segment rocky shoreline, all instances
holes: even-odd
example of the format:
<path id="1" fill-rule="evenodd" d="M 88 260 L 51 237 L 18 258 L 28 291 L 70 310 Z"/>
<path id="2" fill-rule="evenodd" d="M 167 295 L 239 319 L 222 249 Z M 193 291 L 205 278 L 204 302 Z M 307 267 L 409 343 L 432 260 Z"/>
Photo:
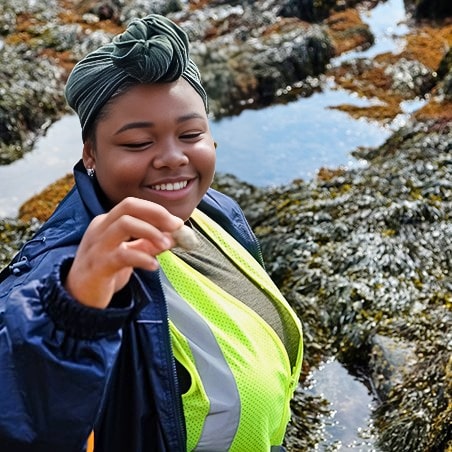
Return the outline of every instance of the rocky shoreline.
<path id="1" fill-rule="evenodd" d="M 0 50 L 0 164 L 7 164 L 31 150 L 35 138 L 66 111 L 61 93 L 66 73 L 79 56 L 121 29 L 123 23 L 143 10 L 169 15 L 189 29 L 196 60 L 204 76 L 214 118 L 293 99 L 321 90 L 323 77 L 332 77 L 338 85 L 379 102 L 370 107 L 337 106 L 352 115 L 387 122 L 400 113 L 400 103 L 421 96 L 427 102 L 379 148 L 356 149 L 355 156 L 368 162 L 364 168 L 351 170 L 322 168 L 313 181 L 295 181 L 283 187 L 260 189 L 223 174 L 216 181 L 216 186 L 239 200 L 261 241 L 268 270 L 303 320 L 306 348 L 303 376 L 293 406 L 293 418 L 286 440 L 288 451 L 313 450 L 322 440 L 324 422 L 329 412 L 327 400 L 310 396 L 303 388 L 310 371 L 333 356 L 352 373 L 364 379 L 377 400 L 372 420 L 373 447 L 364 450 L 401 451 L 439 451 L 452 449 L 452 360 L 451 356 L 452 260 L 452 53 L 452 25 L 449 1 L 405 1 L 412 18 L 405 46 L 399 55 L 383 54 L 371 60 L 359 59 L 330 68 L 331 58 L 355 47 L 367 48 L 374 38 L 357 13 L 357 8 L 368 8 L 373 5 L 327 0 L 320 2 L 273 1 L 241 2 L 216 0 L 181 2 L 59 0 L 33 2 L 33 7 L 24 8 L 22 1 L 1 1 L 0 30 L 4 43 Z M 17 219 L 0 219 L 0 262 L 4 265 L 19 246 L 43 221 L 73 182 L 69 175 L 23 206 Z M 339 450 L 333 440 L 328 450 Z"/>

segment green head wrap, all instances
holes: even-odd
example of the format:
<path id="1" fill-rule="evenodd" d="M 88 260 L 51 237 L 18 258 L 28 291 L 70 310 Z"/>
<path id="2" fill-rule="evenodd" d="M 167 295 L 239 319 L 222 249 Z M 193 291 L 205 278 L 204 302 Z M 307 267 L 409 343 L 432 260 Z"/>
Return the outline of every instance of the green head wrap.
<path id="1" fill-rule="evenodd" d="M 114 37 L 111 43 L 101 47 L 86 56 L 75 65 L 68 79 L 65 89 L 65 94 L 68 104 L 79 115 L 84 141 L 88 130 L 100 110 L 112 96 L 125 86 L 143 83 L 170 82 L 174 81 L 181 77 L 188 81 L 201 97 L 207 111 L 207 95 L 201 84 L 199 71 L 196 65 L 189 57 L 189 42 L 186 33 L 174 23 L 165 17 L 153 14 L 141 19 L 132 20 L 124 32 Z"/>

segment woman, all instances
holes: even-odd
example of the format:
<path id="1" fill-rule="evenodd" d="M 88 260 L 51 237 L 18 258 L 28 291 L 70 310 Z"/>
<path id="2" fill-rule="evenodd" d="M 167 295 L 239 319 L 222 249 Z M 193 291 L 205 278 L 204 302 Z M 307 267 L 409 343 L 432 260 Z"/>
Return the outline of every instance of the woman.
<path id="1" fill-rule="evenodd" d="M 195 64 L 189 59 L 187 34 L 163 16 L 152 15 L 130 23 L 126 31 L 80 61 L 70 75 L 66 88 L 67 101 L 80 117 L 84 145 L 82 160 L 74 167 L 75 186 L 36 235 L 2 273 L 0 289 L 0 374 L 3 388 L 0 397 L 0 446 L 6 451 L 83 451 L 92 432 L 96 451 L 279 451 L 290 415 L 289 403 L 300 374 L 302 348 L 300 322 L 263 269 L 259 246 L 236 202 L 209 188 L 215 172 L 215 148 L 207 118 L 207 99 Z M 195 232 L 199 244 L 188 251 L 176 245 L 175 233 L 185 224 Z"/>

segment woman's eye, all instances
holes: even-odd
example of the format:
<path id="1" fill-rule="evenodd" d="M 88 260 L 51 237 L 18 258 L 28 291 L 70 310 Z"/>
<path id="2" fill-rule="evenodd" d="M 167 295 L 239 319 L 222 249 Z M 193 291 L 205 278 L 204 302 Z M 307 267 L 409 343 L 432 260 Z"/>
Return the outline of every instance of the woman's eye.
<path id="1" fill-rule="evenodd" d="M 148 147 L 153 143 L 151 142 L 141 142 L 137 143 L 127 143 L 123 144 L 123 147 L 130 149 L 138 150 L 147 148 Z"/>
<path id="2" fill-rule="evenodd" d="M 195 139 L 199 138 L 202 134 L 202 132 L 192 132 L 190 133 L 186 133 L 181 135 L 180 138 L 186 140 Z"/>

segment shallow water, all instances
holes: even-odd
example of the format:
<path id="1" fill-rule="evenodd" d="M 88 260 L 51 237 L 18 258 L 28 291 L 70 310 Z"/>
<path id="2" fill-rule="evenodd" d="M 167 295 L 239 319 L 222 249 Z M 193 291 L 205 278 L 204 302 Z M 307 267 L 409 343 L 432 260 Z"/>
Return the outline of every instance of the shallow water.
<path id="1" fill-rule="evenodd" d="M 298 178 L 311 179 L 322 166 L 331 167 L 359 165 L 359 163 L 350 156 L 350 152 L 358 146 L 378 146 L 390 135 L 390 129 L 364 120 L 355 120 L 343 112 L 327 108 L 344 102 L 361 106 L 368 105 L 368 102 L 351 95 L 345 91 L 328 88 L 322 92 L 314 94 L 308 98 L 303 98 L 285 105 L 277 105 L 258 111 L 246 110 L 236 117 L 224 119 L 212 125 L 212 131 L 218 143 L 217 155 L 218 163 L 218 171 L 231 173 L 243 180 L 259 186 L 278 185 L 287 183 Z"/>
<path id="2" fill-rule="evenodd" d="M 329 401 L 329 408 L 332 412 L 332 416 L 324 420 L 325 424 L 324 433 L 325 440 L 318 446 L 318 450 L 368 452 L 377 450 L 374 444 L 374 439 L 371 433 L 371 416 L 374 399 L 371 393 L 365 385 L 353 376 L 336 360 L 330 360 L 311 373 L 309 380 L 310 384 L 309 392 L 314 395 L 321 396 Z"/>

